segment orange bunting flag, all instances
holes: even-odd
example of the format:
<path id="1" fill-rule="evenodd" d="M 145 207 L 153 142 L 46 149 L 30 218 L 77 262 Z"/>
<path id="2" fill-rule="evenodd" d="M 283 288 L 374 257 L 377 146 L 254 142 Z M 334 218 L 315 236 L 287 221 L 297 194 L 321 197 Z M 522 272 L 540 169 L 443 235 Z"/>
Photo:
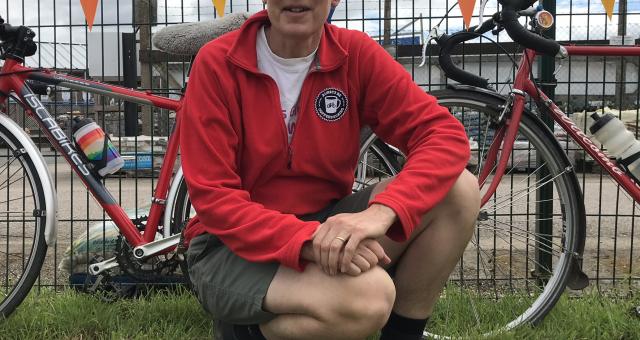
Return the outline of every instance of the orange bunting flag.
<path id="1" fill-rule="evenodd" d="M 220 17 L 224 16 L 225 0 L 212 0 L 214 6 L 219 17 L 220 15 Z"/>
<path id="2" fill-rule="evenodd" d="M 470 27 L 471 18 L 473 14 L 473 10 L 475 5 L 476 0 L 459 0 L 458 2 L 464 21 L 465 27 L 468 28 Z M 602 0 L 605 1 L 609 1 L 607 0 Z"/>
<path id="3" fill-rule="evenodd" d="M 99 0 L 80 0 L 86 20 L 88 25 L 89 31 L 91 31 L 94 21 L 97 8 Z"/>
<path id="4" fill-rule="evenodd" d="M 610 21 L 612 18 L 613 10 L 615 2 L 615 0 L 601 0 L 606 12 L 609 19 Z"/>

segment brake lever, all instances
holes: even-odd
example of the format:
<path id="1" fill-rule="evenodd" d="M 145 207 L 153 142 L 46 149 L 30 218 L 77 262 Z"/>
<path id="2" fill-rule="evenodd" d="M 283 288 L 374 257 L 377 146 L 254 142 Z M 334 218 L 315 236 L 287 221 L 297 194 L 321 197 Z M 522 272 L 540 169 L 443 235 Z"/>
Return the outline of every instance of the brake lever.
<path id="1" fill-rule="evenodd" d="M 435 40 L 438 45 L 440 45 L 441 39 L 447 34 L 441 32 L 439 29 L 439 25 L 435 25 L 429 32 L 427 43 L 424 43 L 422 49 L 421 54 L 422 58 L 421 62 L 418 66 L 418 67 L 422 67 L 425 65 L 426 61 L 426 54 L 427 48 L 431 43 L 432 40 Z"/>
<path id="2" fill-rule="evenodd" d="M 476 31 L 479 29 L 484 21 L 484 10 L 488 1 L 489 0 L 482 0 L 480 4 L 479 13 L 479 23 L 477 26 Z"/>
<path id="3" fill-rule="evenodd" d="M 523 16 L 532 17 L 536 15 L 536 13 L 540 10 L 536 7 L 533 6 L 529 8 L 524 10 L 519 11 L 516 13 L 520 16 Z"/>
<path id="4" fill-rule="evenodd" d="M 444 33 L 441 33 L 439 26 L 440 25 L 436 25 L 430 30 L 429 35 L 429 39 L 433 39 L 437 41 Z"/>
<path id="5" fill-rule="evenodd" d="M 504 30 L 504 27 L 500 24 L 498 23 L 494 29 L 492 30 L 492 34 L 496 36 L 499 35 L 500 32 Z"/>

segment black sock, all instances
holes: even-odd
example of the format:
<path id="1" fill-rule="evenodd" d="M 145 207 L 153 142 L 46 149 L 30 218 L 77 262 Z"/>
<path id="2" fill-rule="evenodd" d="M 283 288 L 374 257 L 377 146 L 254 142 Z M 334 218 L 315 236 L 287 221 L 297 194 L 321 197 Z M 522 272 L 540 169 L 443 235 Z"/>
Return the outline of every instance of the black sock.
<path id="1" fill-rule="evenodd" d="M 236 338 L 242 340 L 266 340 L 260 329 L 258 325 L 234 325 L 233 327 Z"/>
<path id="2" fill-rule="evenodd" d="M 388 321 L 381 331 L 381 335 L 380 340 L 416 340 L 421 339 L 427 322 L 428 318 L 422 319 L 412 319 L 399 315 L 392 311 Z"/>

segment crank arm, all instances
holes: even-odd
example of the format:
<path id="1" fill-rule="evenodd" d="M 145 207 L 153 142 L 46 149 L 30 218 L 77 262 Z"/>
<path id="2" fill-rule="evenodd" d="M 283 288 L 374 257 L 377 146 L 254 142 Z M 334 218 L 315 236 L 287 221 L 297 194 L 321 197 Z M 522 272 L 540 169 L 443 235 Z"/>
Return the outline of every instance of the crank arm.
<path id="1" fill-rule="evenodd" d="M 180 242 L 181 234 L 179 233 L 174 235 L 145 244 L 134 248 L 133 252 L 135 259 L 142 259 L 146 257 L 154 255 L 174 246 L 175 246 Z"/>
<path id="2" fill-rule="evenodd" d="M 120 266 L 119 265 L 116 259 L 116 257 L 113 257 L 109 259 L 98 263 L 92 264 L 89 267 L 89 273 L 92 275 L 97 275 L 101 273 L 106 270 L 113 268 Z"/>

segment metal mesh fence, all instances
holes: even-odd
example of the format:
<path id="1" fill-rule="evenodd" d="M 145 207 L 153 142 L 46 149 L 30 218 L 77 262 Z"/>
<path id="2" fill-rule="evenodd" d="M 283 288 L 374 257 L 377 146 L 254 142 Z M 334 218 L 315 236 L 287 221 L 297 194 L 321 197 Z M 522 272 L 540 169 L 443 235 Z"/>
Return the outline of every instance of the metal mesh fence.
<path id="1" fill-rule="evenodd" d="M 123 84 L 125 76 L 123 61 L 124 35 L 134 33 L 136 38 L 136 82 L 138 88 L 177 98 L 187 78 L 190 58 L 168 54 L 153 48 L 151 40 L 159 29 L 178 23 L 212 20 L 217 17 L 210 0 L 120 0 L 100 2 L 93 29 L 88 31 L 79 0 L 6 0 L 0 3 L 0 13 L 11 25 L 27 25 L 35 30 L 39 44 L 38 53 L 26 61 L 28 66 L 53 68 L 60 72 L 116 84 Z M 556 129 L 556 136 L 562 141 L 568 155 L 578 170 L 587 209 L 587 241 L 584 264 L 586 272 L 600 288 L 613 284 L 629 288 L 640 276 L 637 243 L 638 210 L 631 199 L 576 145 L 564 139 L 561 131 Z M 164 110 L 139 107 L 137 136 L 125 136 L 124 102 L 55 87 L 43 102 L 63 128 L 68 129 L 70 119 L 75 116 L 89 116 L 101 125 L 125 155 L 144 155 L 152 160 L 148 167 L 122 173 L 104 180 L 118 201 L 134 218 L 144 218 L 151 199 L 166 140 L 175 119 L 175 113 Z M 347 0 L 338 5 L 332 22 L 339 26 L 364 31 L 377 40 L 402 64 L 420 86 L 428 90 L 443 88 L 448 83 L 437 63 L 437 46 L 427 45 L 424 66 L 420 67 L 422 50 L 430 29 L 442 20 L 455 1 L 375 0 Z M 103 210 L 91 198 L 80 181 L 15 102 L 10 102 L 6 113 L 21 125 L 36 142 L 49 165 L 59 198 L 58 243 L 50 249 L 39 282 L 41 286 L 63 286 L 69 283 L 69 268 L 83 268 L 92 255 L 81 254 L 71 258 L 66 252 L 84 242 L 97 246 L 95 253 L 106 253 L 112 243 L 91 239 L 88 232 L 93 227 L 107 232 L 113 228 Z M 557 65 L 556 102 L 584 129 L 590 125 L 587 111 L 622 112 L 628 127 L 638 135 L 640 91 L 640 57 L 572 57 Z M 599 2 L 583 0 L 557 0 L 556 37 L 558 41 L 597 44 L 621 43 L 637 45 L 640 32 L 640 0 L 625 0 L 626 11 L 616 11 L 612 20 L 608 20 Z M 500 93 L 507 93 L 514 76 L 514 68 L 508 56 L 484 38 L 469 42 L 453 56 L 454 62 L 468 70 L 487 78 Z M 225 12 L 256 11 L 263 9 L 262 0 L 228 1 Z M 462 29 L 462 18 L 456 6 L 441 23 L 442 30 L 453 32 Z M 510 53 L 520 50 L 505 33 L 493 38 Z M 485 13 L 498 10 L 497 1 L 491 0 Z"/>

